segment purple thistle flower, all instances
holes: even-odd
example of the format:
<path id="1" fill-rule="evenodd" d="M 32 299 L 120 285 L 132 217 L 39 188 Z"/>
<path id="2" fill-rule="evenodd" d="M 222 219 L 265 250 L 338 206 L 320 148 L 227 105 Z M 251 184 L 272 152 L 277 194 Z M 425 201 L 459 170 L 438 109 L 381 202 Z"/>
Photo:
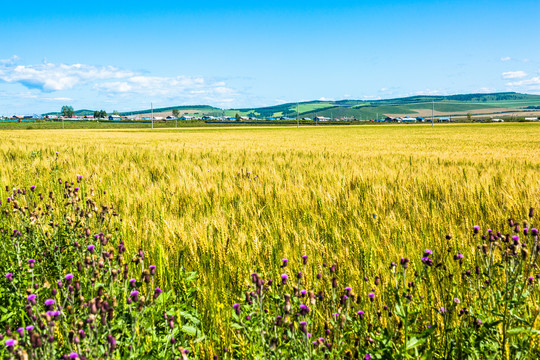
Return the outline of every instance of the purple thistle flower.
<path id="1" fill-rule="evenodd" d="M 36 299 L 37 295 L 33 294 L 29 294 L 31 295 L 28 295 L 27 300 L 29 302 L 33 305 L 36 305 Z"/>
<path id="2" fill-rule="evenodd" d="M 30 259 L 29 258 L 28 263 L 30 267 L 30 268 L 34 268 L 35 262 L 35 260 L 34 259 Z"/>
<path id="3" fill-rule="evenodd" d="M 30 189 L 33 193 L 34 192 L 36 188 L 36 186 L 31 186 Z"/>
<path id="4" fill-rule="evenodd" d="M 371 302 L 372 301 L 373 303 L 375 296 L 376 295 L 372 292 L 369 292 L 371 293 L 368 293 L 368 296 Z"/>
<path id="5" fill-rule="evenodd" d="M 425 253 L 426 255 L 424 256 L 431 255 L 433 253 L 432 250 L 428 249 L 425 249 Z"/>
<path id="6" fill-rule="evenodd" d="M 480 229 L 480 226 L 478 225 L 474 225 L 473 228 L 473 232 L 474 234 L 478 234 Z"/>
<path id="7" fill-rule="evenodd" d="M 453 300 L 455 304 L 460 304 L 460 300 L 458 298 L 454 298 L 454 300 Z"/>
<path id="8" fill-rule="evenodd" d="M 79 357 L 78 353 L 74 352 L 71 353 L 67 356 L 71 359 L 78 359 Z"/>
<path id="9" fill-rule="evenodd" d="M 303 264 L 306 265 L 307 263 L 308 256 L 307 255 L 303 255 L 302 257 L 303 261 Z"/>
<path id="10" fill-rule="evenodd" d="M 282 274 L 281 277 L 283 286 L 284 285 L 286 284 L 288 279 L 288 275 L 286 274 Z"/>
<path id="11" fill-rule="evenodd" d="M 25 328 L 27 331 L 32 331 L 34 328 L 34 326 L 30 325 Z"/>
<path id="12" fill-rule="evenodd" d="M 131 290 L 130 296 L 133 300 L 133 301 L 137 302 L 138 300 L 139 291 L 135 290 L 133 290 L 132 292 Z"/>
<path id="13" fill-rule="evenodd" d="M 51 299 L 46 299 L 48 300 L 45 300 L 44 304 L 49 307 L 55 304 L 55 300 Z"/>
<path id="14" fill-rule="evenodd" d="M 538 229 L 536 228 L 532 228 L 531 231 L 531 235 L 534 236 L 538 236 Z"/>
<path id="15" fill-rule="evenodd" d="M 150 265 L 152 266 L 149 266 L 150 273 L 151 275 L 155 275 L 156 267 L 155 265 Z"/>
<path id="16" fill-rule="evenodd" d="M 93 254 L 95 250 L 95 246 L 93 245 L 89 245 L 87 248 L 88 251 L 92 254 Z"/>
<path id="17" fill-rule="evenodd" d="M 286 267 L 288 263 L 288 259 L 287 258 L 283 258 L 282 260 L 283 264 L 282 262 L 282 267 Z"/>
<path id="18" fill-rule="evenodd" d="M 364 313 L 365 315 L 364 311 L 361 310 L 357 312 L 357 314 L 360 318 L 361 319 L 365 318 L 364 317 Z"/>
<path id="19" fill-rule="evenodd" d="M 21 327 L 16 330 L 19 334 L 21 338 L 22 337 L 24 336 L 24 328 Z"/>
<path id="20" fill-rule="evenodd" d="M 136 285 L 136 279 L 133 278 L 129 280 L 130 286 L 135 287 Z"/>
<path id="21" fill-rule="evenodd" d="M 447 311 L 444 307 L 441 307 L 439 310 L 440 314 L 444 315 Z"/>
<path id="22" fill-rule="evenodd" d="M 13 282 L 13 274 L 10 272 L 5 275 L 6 279 L 10 282 Z"/>
<path id="23" fill-rule="evenodd" d="M 163 292 L 161 288 L 157 287 L 159 288 L 155 288 L 154 293 L 154 299 L 157 299 L 162 293 Z"/>
<path id="24" fill-rule="evenodd" d="M 7 339 L 5 343 L 6 347 L 12 347 L 16 345 L 16 340 L 12 339 Z"/>
<path id="25" fill-rule="evenodd" d="M 456 255 L 456 259 L 463 259 L 463 254 L 459 253 Z"/>
<path id="26" fill-rule="evenodd" d="M 371 360 L 372 358 L 370 354 L 368 353 L 366 353 L 364 357 L 365 360 Z"/>
<path id="27" fill-rule="evenodd" d="M 432 266 L 433 265 L 433 261 L 428 257 L 422 257 L 421 261 L 423 261 L 421 262 L 428 266 Z"/>

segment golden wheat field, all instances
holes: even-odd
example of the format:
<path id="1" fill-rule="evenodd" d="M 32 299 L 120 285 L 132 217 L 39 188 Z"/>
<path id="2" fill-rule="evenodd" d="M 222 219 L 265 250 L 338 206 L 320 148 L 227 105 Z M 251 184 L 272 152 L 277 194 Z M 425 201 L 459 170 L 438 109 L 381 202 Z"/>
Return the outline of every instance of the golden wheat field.
<path id="1" fill-rule="evenodd" d="M 162 130 L 97 130 L 3 131 L 0 136 L 0 182 L 2 186 L 47 186 L 51 178 L 74 179 L 78 173 L 84 177 L 86 187 L 94 189 L 104 203 L 114 204 L 123 219 L 123 235 L 132 251 L 143 245 L 160 270 L 162 284 L 174 285 L 175 275 L 183 268 L 197 272 L 200 280 L 199 309 L 207 326 L 214 326 L 230 312 L 229 307 L 254 270 L 278 276 L 281 258 L 288 257 L 294 264 L 305 253 L 320 267 L 324 261 L 348 268 L 346 282 L 358 282 L 368 270 L 379 269 L 403 255 L 416 256 L 426 247 L 469 248 L 470 230 L 475 223 L 487 228 L 500 228 L 509 216 L 524 217 L 530 207 L 540 207 L 540 124 L 478 124 L 474 125 L 322 127 Z M 445 239 L 446 233 L 452 235 L 450 242 Z"/>

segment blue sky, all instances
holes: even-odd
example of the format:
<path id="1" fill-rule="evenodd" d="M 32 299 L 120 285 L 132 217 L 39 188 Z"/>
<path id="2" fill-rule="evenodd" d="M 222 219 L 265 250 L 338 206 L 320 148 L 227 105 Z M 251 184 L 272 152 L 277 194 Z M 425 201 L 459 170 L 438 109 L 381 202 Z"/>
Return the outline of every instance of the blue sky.
<path id="1" fill-rule="evenodd" d="M 149 107 L 151 101 L 155 107 L 188 104 L 208 104 L 225 108 L 273 105 L 278 103 L 318 99 L 364 99 L 387 98 L 419 94 L 448 94 L 478 92 L 515 91 L 540 94 L 540 28 L 538 24 L 540 1 L 316 1 L 276 1 L 264 2 L 242 1 L 98 1 L 80 3 L 73 1 L 35 1 L 3 3 L 0 18 L 0 114 L 37 113 L 59 110 L 63 104 L 81 108 L 127 111 Z"/>

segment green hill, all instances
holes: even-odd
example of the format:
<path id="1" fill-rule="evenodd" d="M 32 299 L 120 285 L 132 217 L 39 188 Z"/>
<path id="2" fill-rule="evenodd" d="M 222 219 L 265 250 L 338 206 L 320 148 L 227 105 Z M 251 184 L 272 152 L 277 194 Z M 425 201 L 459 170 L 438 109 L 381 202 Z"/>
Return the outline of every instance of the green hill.
<path id="1" fill-rule="evenodd" d="M 500 93 L 483 93 L 463 94 L 444 96 L 434 96 L 422 95 L 399 98 L 372 100 L 311 101 L 296 103 L 287 103 L 263 107 L 223 109 L 207 105 L 191 105 L 173 106 L 153 109 L 155 113 L 171 111 L 175 108 L 181 111 L 197 111 L 200 115 L 229 116 L 249 116 L 261 118 L 276 117 L 296 117 L 297 111 L 297 105 L 300 117 L 313 117 L 317 115 L 331 117 L 350 117 L 366 119 L 373 119 L 377 117 L 384 117 L 388 114 L 414 115 L 423 110 L 428 111 L 434 106 L 436 112 L 452 115 L 472 111 L 481 112 L 485 114 L 494 113 L 496 109 L 520 110 L 540 106 L 540 95 L 523 94 L 514 92 L 502 92 Z M 121 115 L 134 115 L 150 113 L 150 109 L 120 112 Z M 93 110 L 76 110 L 75 114 L 81 116 L 93 114 Z M 60 114 L 56 112 L 43 115 Z"/>

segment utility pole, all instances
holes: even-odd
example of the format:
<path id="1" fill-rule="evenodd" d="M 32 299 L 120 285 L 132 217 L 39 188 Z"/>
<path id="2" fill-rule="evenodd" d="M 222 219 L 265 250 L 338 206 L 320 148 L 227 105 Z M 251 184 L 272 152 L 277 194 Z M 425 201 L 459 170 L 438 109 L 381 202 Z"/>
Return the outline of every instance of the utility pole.
<path id="1" fill-rule="evenodd" d="M 299 104 L 297 101 L 297 117 L 296 115 L 297 121 L 297 128 L 299 128 Z"/>
<path id="2" fill-rule="evenodd" d="M 432 100 L 432 128 L 434 125 L 434 100 Z"/>
<path id="3" fill-rule="evenodd" d="M 153 103 L 151 103 L 151 126 L 152 130 L 154 127 L 153 123 L 154 119 L 153 112 Z"/>

